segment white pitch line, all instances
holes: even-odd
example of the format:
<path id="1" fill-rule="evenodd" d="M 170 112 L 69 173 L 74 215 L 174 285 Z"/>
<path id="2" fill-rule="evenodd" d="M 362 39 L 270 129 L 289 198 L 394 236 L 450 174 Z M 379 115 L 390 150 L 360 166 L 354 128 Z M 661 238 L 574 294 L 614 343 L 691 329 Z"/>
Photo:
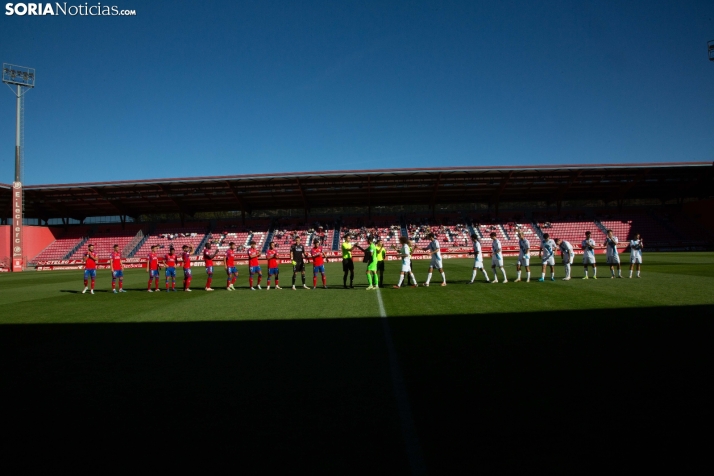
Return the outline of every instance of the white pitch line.
<path id="1" fill-rule="evenodd" d="M 427 473 L 409 402 L 407 391 L 403 375 L 399 364 L 396 350 L 393 343 L 391 331 L 384 306 L 380 289 L 377 287 L 377 296 L 381 320 L 388 353 L 391 378 L 397 406 L 406 452 L 412 475 L 426 475 Z"/>

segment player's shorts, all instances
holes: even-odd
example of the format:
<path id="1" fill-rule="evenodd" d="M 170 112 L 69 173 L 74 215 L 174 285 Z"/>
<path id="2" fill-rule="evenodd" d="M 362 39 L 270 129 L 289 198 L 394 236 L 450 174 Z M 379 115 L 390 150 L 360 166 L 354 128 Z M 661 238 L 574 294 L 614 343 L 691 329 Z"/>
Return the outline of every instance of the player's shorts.
<path id="1" fill-rule="evenodd" d="M 350 271 L 354 271 L 354 263 L 352 258 L 347 258 L 349 259 L 343 259 L 342 264 L 343 272 Z"/>
<path id="2" fill-rule="evenodd" d="M 187 278 L 192 277 L 192 272 L 191 268 L 183 268 L 184 278 Z"/>
<path id="3" fill-rule="evenodd" d="M 620 260 L 619 255 L 608 255 L 606 260 L 607 264 L 620 264 Z"/>
<path id="4" fill-rule="evenodd" d="M 551 256 L 547 258 L 543 257 L 541 258 L 542 264 L 543 265 L 555 266 L 555 260 L 554 256 Z"/>
<path id="5" fill-rule="evenodd" d="M 596 264 L 596 259 L 594 255 L 594 253 L 592 256 L 585 253 L 583 256 L 582 263 L 585 265 L 591 264 L 592 265 Z"/>
<path id="6" fill-rule="evenodd" d="M 300 261 L 293 265 L 293 272 L 304 272 L 305 270 L 305 265 L 304 261 Z"/>
<path id="7" fill-rule="evenodd" d="M 502 255 L 493 255 L 492 258 L 492 266 L 501 267 L 505 266 L 504 265 Z"/>
<path id="8" fill-rule="evenodd" d="M 372 271 L 376 272 L 377 270 L 377 263 L 376 261 L 372 261 L 372 262 L 368 264 L 367 271 Z"/>
<path id="9" fill-rule="evenodd" d="M 214 274 L 213 273 L 213 266 L 206 266 L 206 273 L 210 275 Z"/>
<path id="10" fill-rule="evenodd" d="M 519 255 L 517 263 L 521 266 L 526 266 L 526 267 L 530 266 L 530 256 L 528 255 Z"/>
<path id="11" fill-rule="evenodd" d="M 574 256 L 569 254 L 564 254 L 563 257 L 563 264 L 570 264 L 572 265 L 574 260 Z"/>
<path id="12" fill-rule="evenodd" d="M 385 269 L 385 267 L 384 260 L 377 262 L 377 270 L 380 271 L 384 271 Z"/>
<path id="13" fill-rule="evenodd" d="M 314 266 L 313 269 L 313 274 L 316 275 L 319 273 L 325 273 L 325 270 L 324 265 L 320 265 L 318 266 Z"/>
<path id="14" fill-rule="evenodd" d="M 96 269 L 85 269 L 84 274 L 84 279 L 95 278 L 96 278 Z"/>
<path id="15" fill-rule="evenodd" d="M 237 274 L 237 268 L 235 267 L 227 267 L 226 270 L 227 274 Z"/>
<path id="16" fill-rule="evenodd" d="M 276 277 L 279 273 L 279 268 L 277 267 L 275 268 L 269 268 L 268 274 L 270 275 L 268 276 L 276 275 Z"/>
<path id="17" fill-rule="evenodd" d="M 150 270 L 149 273 L 150 279 L 153 278 L 159 278 L 160 276 L 158 268 L 157 270 Z"/>
<path id="18" fill-rule="evenodd" d="M 165 271 L 165 275 L 168 279 L 168 277 L 172 277 L 175 278 L 176 276 L 176 269 L 173 267 L 167 267 Z"/>
<path id="19" fill-rule="evenodd" d="M 123 278 L 123 270 L 116 270 L 112 272 L 112 278 L 114 279 L 119 278 Z"/>
<path id="20" fill-rule="evenodd" d="M 642 258 L 641 256 L 635 257 L 636 256 L 631 256 L 630 259 L 631 264 L 642 264 Z"/>
<path id="21" fill-rule="evenodd" d="M 249 267 L 249 273 L 252 274 L 261 273 L 261 267 L 259 266 L 252 266 L 254 267 Z"/>
<path id="22" fill-rule="evenodd" d="M 405 262 L 402 262 L 401 268 L 401 272 L 408 273 L 411 271 L 411 262 L 409 261 Z"/>
<path id="23" fill-rule="evenodd" d="M 474 260 L 474 264 L 473 266 L 474 268 L 483 269 L 483 260 L 480 258 Z"/>
<path id="24" fill-rule="evenodd" d="M 432 268 L 439 269 L 443 269 L 443 267 L 442 260 L 436 257 L 432 257 L 430 261 L 430 265 L 428 265 Z"/>

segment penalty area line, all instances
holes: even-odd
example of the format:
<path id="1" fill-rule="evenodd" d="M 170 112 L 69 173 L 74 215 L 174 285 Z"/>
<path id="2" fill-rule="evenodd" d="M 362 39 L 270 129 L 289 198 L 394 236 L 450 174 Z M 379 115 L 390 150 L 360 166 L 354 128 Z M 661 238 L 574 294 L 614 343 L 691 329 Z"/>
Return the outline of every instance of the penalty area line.
<path id="1" fill-rule="evenodd" d="M 379 308 L 379 311 L 386 344 L 388 353 L 390 371 L 393 389 L 397 405 L 401 428 L 408 460 L 412 475 L 426 475 L 427 473 L 409 402 L 407 391 L 403 375 L 399 364 L 396 350 L 393 342 L 392 335 L 381 295 L 381 291 L 378 287 L 376 291 Z"/>

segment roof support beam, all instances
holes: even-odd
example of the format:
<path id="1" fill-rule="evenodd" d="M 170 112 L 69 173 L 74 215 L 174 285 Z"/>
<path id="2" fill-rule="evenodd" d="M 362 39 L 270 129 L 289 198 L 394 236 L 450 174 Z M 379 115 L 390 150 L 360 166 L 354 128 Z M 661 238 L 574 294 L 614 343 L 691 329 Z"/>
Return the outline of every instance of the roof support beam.
<path id="1" fill-rule="evenodd" d="M 437 179 L 435 183 L 430 202 L 430 208 L 432 209 L 432 213 L 434 212 L 437 194 L 441 183 L 442 176 L 442 172 L 439 172 Z"/>
<path id="2" fill-rule="evenodd" d="M 305 211 L 305 215 L 307 218 L 307 213 L 310 207 L 304 192 L 299 178 L 296 179 L 298 189 L 302 198 Z"/>

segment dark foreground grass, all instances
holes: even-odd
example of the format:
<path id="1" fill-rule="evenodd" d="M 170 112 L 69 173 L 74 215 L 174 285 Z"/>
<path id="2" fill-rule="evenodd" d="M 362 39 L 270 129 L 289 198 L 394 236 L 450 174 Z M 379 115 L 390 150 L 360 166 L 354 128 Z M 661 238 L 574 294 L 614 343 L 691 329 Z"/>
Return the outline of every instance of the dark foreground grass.
<path id="1" fill-rule="evenodd" d="M 81 273 L 0 275 L 0 335 L 0 387 L 3 392 L 3 468 L 12 464 L 89 467 L 96 472 L 151 467 L 167 468 L 191 462 L 207 467 L 221 464 L 243 474 L 293 473 L 301 469 L 323 474 L 409 474 L 409 469 L 381 320 L 375 294 L 362 290 L 292 291 L 149 294 L 139 290 L 116 296 L 112 294 L 81 295 Z M 643 279 L 635 279 L 468 286 L 457 282 L 470 278 L 470 261 L 446 260 L 449 286 L 381 291 L 426 468 L 432 474 L 500 473 L 546 467 L 580 473 L 600 466 L 612 471 L 671 465 L 685 470 L 708 458 L 707 439 L 698 436 L 711 422 L 710 396 L 713 254 L 648 254 Z M 146 275 L 132 271 L 127 280 L 128 288 L 144 289 Z M 333 285 L 339 272 L 333 265 L 328 270 Z M 415 270 L 423 282 L 424 263 L 418 263 Z M 109 282 L 105 274 L 99 281 L 106 291 Z"/>

